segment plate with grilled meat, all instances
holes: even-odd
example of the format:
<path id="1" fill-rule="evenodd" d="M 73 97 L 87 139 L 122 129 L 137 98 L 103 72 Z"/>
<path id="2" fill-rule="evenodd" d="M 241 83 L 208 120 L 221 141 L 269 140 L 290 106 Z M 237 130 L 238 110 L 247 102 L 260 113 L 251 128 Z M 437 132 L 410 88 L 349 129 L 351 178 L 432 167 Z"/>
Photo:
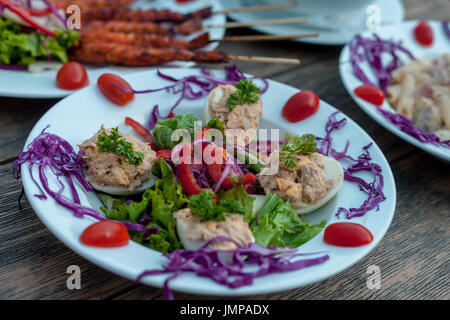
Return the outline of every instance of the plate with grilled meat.
<path id="1" fill-rule="evenodd" d="M 213 50 L 219 45 L 215 40 L 222 39 L 226 30 L 222 28 L 206 28 L 207 25 L 224 25 L 226 16 L 218 11 L 222 8 L 218 1 L 202 0 L 186 3 L 179 3 L 174 0 L 147 1 L 143 0 L 44 0 L 22 1 L 0 0 L 0 41 L 3 45 L 0 49 L 0 96 L 28 98 L 59 98 L 71 94 L 74 90 L 65 90 L 57 85 L 57 73 L 67 61 L 78 61 L 86 70 L 89 82 L 94 84 L 100 75 L 107 73 L 125 74 L 158 66 L 169 66 L 190 67 L 199 62 L 213 63 L 227 61 L 226 54 Z"/>

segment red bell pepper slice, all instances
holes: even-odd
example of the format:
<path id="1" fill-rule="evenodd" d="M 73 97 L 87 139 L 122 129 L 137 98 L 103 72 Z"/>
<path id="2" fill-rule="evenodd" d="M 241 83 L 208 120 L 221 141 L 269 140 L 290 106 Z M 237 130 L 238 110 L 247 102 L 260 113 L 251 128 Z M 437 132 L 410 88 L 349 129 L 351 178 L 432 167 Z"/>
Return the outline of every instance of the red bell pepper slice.
<path id="1" fill-rule="evenodd" d="M 192 174 L 189 167 L 189 164 L 183 163 L 183 162 L 178 165 L 178 176 L 179 178 L 184 191 L 185 191 L 188 196 L 200 194 L 202 190 L 199 186 L 195 178 Z"/>
<path id="2" fill-rule="evenodd" d="M 185 191 L 188 196 L 200 194 L 203 189 L 199 186 L 195 178 L 191 172 L 190 168 L 188 163 L 183 162 L 184 155 L 183 151 L 186 144 L 180 152 L 180 162 L 178 165 L 178 176 L 184 191 Z M 188 144 L 189 149 L 189 153 L 192 154 L 192 148 L 190 144 Z"/>
<path id="3" fill-rule="evenodd" d="M 151 133 L 143 126 L 138 122 L 129 117 L 125 117 L 125 124 L 126 124 L 132 127 L 137 134 L 142 137 L 145 141 L 149 143 L 153 150 L 158 150 L 158 148 L 154 142 L 153 141 L 153 137 Z"/>
<path id="4" fill-rule="evenodd" d="M 161 149 L 163 150 L 159 150 L 156 152 L 156 156 L 164 159 L 171 159 L 171 151 L 173 150 L 169 149 Z"/>
<path id="5" fill-rule="evenodd" d="M 30 8 L 28 9 L 31 15 L 34 16 L 45 16 L 53 13 L 52 9 L 49 7 L 47 7 L 42 9 Z M 65 7 L 61 4 L 53 4 L 54 7 L 59 10 L 59 9 L 63 9 Z"/>
<path id="6" fill-rule="evenodd" d="M 9 10 L 13 13 L 20 17 L 24 22 L 28 24 L 32 27 L 39 31 L 40 31 L 45 34 L 52 37 L 57 37 L 56 33 L 49 29 L 41 25 L 35 21 L 27 10 L 20 6 L 14 4 L 9 1 L 4 0 L 0 0 L 0 6 L 1 6 Z"/>
<path id="7" fill-rule="evenodd" d="M 238 182 L 241 184 L 246 185 L 251 184 L 256 182 L 256 178 L 254 174 L 252 173 L 248 173 L 244 175 L 239 177 Z"/>

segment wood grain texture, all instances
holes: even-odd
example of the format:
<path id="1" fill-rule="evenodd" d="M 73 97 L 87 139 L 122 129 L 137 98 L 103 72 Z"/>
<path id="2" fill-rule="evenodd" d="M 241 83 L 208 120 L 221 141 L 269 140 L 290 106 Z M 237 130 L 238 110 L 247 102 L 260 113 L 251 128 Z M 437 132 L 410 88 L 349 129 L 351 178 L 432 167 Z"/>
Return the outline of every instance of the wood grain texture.
<path id="1" fill-rule="evenodd" d="M 393 170 L 398 190 L 397 210 L 392 224 L 386 236 L 370 254 L 355 265 L 334 277 L 306 287 L 288 291 L 258 296 L 241 297 L 244 299 L 450 299 L 449 262 L 450 169 L 448 165 L 419 150 L 388 132 L 361 111 L 344 89 L 338 74 L 338 57 L 341 48 L 316 46 L 290 42 L 272 42 L 268 43 L 237 44 L 225 43 L 219 48 L 231 54 L 262 55 L 277 57 L 298 58 L 303 62 L 298 66 L 238 62 L 239 67 L 245 72 L 283 82 L 298 88 L 313 90 L 324 100 L 340 109 L 369 133 L 384 152 Z M 17 201 L 22 185 L 12 178 L 12 161 L 23 148 L 26 139 L 35 122 L 58 100 L 44 100 L 0 98 L 0 195 L 0 299 L 163 299 L 161 290 L 137 284 L 117 276 L 94 265 L 79 256 L 66 247 L 50 233 L 37 217 L 26 199 L 22 200 L 22 210 L 18 210 Z M 447 17 L 450 10 L 450 3 L 446 0 L 423 1 L 419 0 L 405 0 L 407 19 L 441 19 Z M 82 290 L 70 290 L 66 289 L 67 267 L 73 264 L 80 266 L 82 273 Z M 372 291 L 366 288 L 367 268 L 371 265 L 380 265 L 382 281 L 380 290 Z M 210 297 L 176 293 L 176 299 L 213 299 Z M 229 31 L 227 35 L 256 34 L 251 29 Z"/>

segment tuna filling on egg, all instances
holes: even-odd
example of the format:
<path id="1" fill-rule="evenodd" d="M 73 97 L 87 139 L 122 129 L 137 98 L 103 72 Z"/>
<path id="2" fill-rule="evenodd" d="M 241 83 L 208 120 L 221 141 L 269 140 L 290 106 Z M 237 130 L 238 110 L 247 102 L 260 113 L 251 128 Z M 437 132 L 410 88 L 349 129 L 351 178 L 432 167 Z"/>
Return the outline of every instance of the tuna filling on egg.
<path id="1" fill-rule="evenodd" d="M 260 98 L 256 103 L 246 103 L 241 105 L 237 105 L 230 112 L 230 107 L 225 103 L 230 95 L 230 94 L 238 90 L 234 85 L 220 85 L 214 90 L 213 90 L 208 98 L 208 102 L 211 118 L 217 118 L 224 123 L 226 134 L 232 134 L 238 139 L 245 137 L 245 141 L 234 142 L 241 145 L 250 143 L 255 138 L 259 124 L 259 119 L 262 114 L 262 102 Z M 234 129 L 236 131 L 229 132 L 230 129 Z"/>
<path id="2" fill-rule="evenodd" d="M 97 145 L 98 137 L 102 132 L 111 133 L 111 129 L 106 129 L 103 127 L 92 137 L 82 143 L 79 147 L 84 153 L 82 159 L 86 165 L 85 172 L 86 179 L 92 184 L 100 186 L 112 186 L 125 187 L 130 191 L 134 190 L 145 182 L 151 178 L 151 169 L 153 164 L 156 160 L 156 153 L 151 148 L 148 143 L 141 142 L 131 135 L 120 133 L 121 137 L 132 144 L 134 150 L 144 154 L 144 159 L 139 165 L 135 165 L 128 163 L 120 156 L 113 153 L 99 152 Z"/>
<path id="3" fill-rule="evenodd" d="M 198 216 L 192 215 L 190 209 L 186 208 L 174 213 L 173 216 L 177 221 L 177 223 L 183 223 L 187 231 L 184 235 L 185 240 L 192 242 L 200 242 L 205 243 L 214 238 L 221 236 L 227 237 L 232 239 L 242 246 L 246 247 L 253 239 L 248 223 L 244 221 L 243 216 L 239 214 L 233 214 L 227 215 L 224 221 L 206 221 L 202 222 Z M 209 248 L 216 250 L 229 250 L 236 249 L 236 244 L 228 241 L 221 241 L 212 244 Z"/>
<path id="4" fill-rule="evenodd" d="M 282 161 L 279 161 L 279 171 L 271 175 L 266 175 L 264 169 L 258 176 L 261 186 L 267 191 L 274 192 L 284 200 L 290 202 L 293 209 L 299 209 L 305 206 L 305 204 L 315 204 L 325 197 L 335 183 L 331 180 L 325 180 L 325 166 L 323 162 L 323 155 L 314 152 L 312 155 L 297 155 L 295 159 L 297 166 L 296 168 L 287 168 Z M 278 162 L 279 157 L 279 153 L 272 153 L 268 160 L 269 163 L 273 163 Z"/>

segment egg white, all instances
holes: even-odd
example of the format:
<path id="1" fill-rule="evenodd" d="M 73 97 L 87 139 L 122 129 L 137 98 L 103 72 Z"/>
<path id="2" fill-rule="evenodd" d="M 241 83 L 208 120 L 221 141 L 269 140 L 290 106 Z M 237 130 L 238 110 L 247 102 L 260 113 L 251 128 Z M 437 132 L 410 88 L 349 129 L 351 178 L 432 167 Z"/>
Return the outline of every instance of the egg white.
<path id="1" fill-rule="evenodd" d="M 295 207 L 302 207 L 293 210 L 300 215 L 309 213 L 321 207 L 334 198 L 339 191 L 342 185 L 344 176 L 343 168 L 339 162 L 333 158 L 325 156 L 324 155 L 323 160 L 325 167 L 324 176 L 326 180 L 333 180 L 333 186 L 327 193 L 323 198 L 316 203 L 305 203 L 301 202 L 295 203 L 290 203 Z M 266 196 L 258 195 L 252 195 L 256 200 L 254 203 L 254 212 L 261 208 L 265 200 Z"/>
<path id="2" fill-rule="evenodd" d="M 203 124 L 205 127 L 207 123 L 212 119 L 211 110 L 209 103 L 209 97 L 214 93 L 215 95 L 214 102 L 218 103 L 222 98 L 224 94 L 223 89 L 219 86 L 217 87 L 211 91 L 208 97 L 205 102 L 202 112 L 202 118 Z"/>
<path id="3" fill-rule="evenodd" d="M 132 191 L 128 190 L 128 188 L 123 186 L 102 186 L 91 183 L 92 187 L 97 190 L 104 193 L 117 196 L 128 196 L 143 193 L 145 190 L 154 186 L 157 180 L 157 178 L 152 175 L 149 180 L 148 180 L 138 187 Z"/>

